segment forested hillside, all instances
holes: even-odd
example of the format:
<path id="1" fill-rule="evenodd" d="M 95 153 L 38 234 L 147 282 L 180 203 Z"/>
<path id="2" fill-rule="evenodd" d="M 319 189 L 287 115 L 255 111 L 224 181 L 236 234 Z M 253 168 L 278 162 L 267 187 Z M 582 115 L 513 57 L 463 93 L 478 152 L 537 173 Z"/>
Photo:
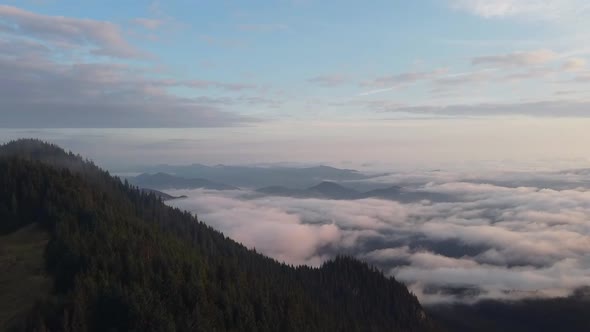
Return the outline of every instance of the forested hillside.
<path id="1" fill-rule="evenodd" d="M 0 147 L 0 231 L 4 237 L 31 227 L 42 229 L 49 239 L 43 253 L 45 272 L 52 282 L 47 293 L 41 291 L 37 298 L 32 298 L 27 310 L 9 319 L 6 328 L 30 331 L 411 331 L 432 331 L 437 330 L 416 299 L 403 285 L 363 263 L 347 257 L 340 257 L 325 264 L 321 268 L 293 267 L 280 263 L 246 248 L 199 221 L 190 214 L 164 205 L 156 195 L 142 191 L 109 175 L 90 162 L 54 146 L 34 140 L 19 140 Z M 37 237 L 21 237 L 20 242 L 38 241 Z M 0 301 L 9 301 L 3 296 Z"/>

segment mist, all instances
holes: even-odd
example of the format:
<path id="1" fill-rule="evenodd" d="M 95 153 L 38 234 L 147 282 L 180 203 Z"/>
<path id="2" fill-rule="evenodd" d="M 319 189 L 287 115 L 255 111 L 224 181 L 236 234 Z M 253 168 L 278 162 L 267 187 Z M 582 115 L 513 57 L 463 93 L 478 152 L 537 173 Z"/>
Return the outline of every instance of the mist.
<path id="1" fill-rule="evenodd" d="M 590 212 L 590 190 L 586 187 L 572 187 L 557 189 L 528 186 L 504 186 L 485 182 L 509 183 L 515 173 L 491 175 L 482 173 L 478 184 L 473 177 L 468 181 L 461 180 L 462 175 L 448 172 L 428 172 L 421 175 L 407 173 L 407 180 L 423 191 L 450 195 L 457 198 L 452 202 L 433 202 L 425 200 L 407 203 L 378 199 L 342 200 L 262 196 L 248 190 L 217 191 L 211 190 L 172 190 L 167 192 L 174 195 L 187 195 L 187 198 L 169 201 L 170 205 L 196 213 L 200 219 L 247 246 L 288 264 L 317 266 L 336 255 L 351 255 L 366 261 L 407 284 L 423 303 L 472 302 L 484 299 L 512 299 L 566 296 L 579 287 L 590 284 L 590 260 L 587 256 L 587 249 L 590 245 L 590 227 L 588 223 Z M 541 183 L 555 181 L 555 173 L 527 173 Z M 397 173 L 394 177 L 400 184 L 405 177 Z M 373 181 L 391 181 L 393 177 L 383 177 Z M 429 180 L 417 185 L 418 179 Z"/>

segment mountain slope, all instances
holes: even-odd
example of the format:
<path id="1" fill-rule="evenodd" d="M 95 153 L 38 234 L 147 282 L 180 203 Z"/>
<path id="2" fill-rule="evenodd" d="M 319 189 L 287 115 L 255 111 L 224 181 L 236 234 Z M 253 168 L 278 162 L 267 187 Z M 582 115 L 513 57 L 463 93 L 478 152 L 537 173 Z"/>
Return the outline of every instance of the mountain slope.
<path id="1" fill-rule="evenodd" d="M 51 280 L 44 270 L 44 249 L 49 240 L 49 234 L 35 225 L 32 225 L 6 235 L 0 235 L 0 294 L 2 294 L 0 304 L 0 330 L 5 330 L 1 327 L 16 328 L 20 322 L 33 307 L 37 298 L 49 296 L 51 288 Z"/>
<path id="2" fill-rule="evenodd" d="M 157 190 L 144 188 L 141 188 L 141 191 L 149 195 L 149 194 L 153 194 L 157 197 L 161 199 L 163 201 L 178 199 L 182 198 L 186 198 L 188 196 L 173 196 L 163 192 Z"/>
<path id="3" fill-rule="evenodd" d="M 317 268 L 287 266 L 249 250 L 199 221 L 189 213 L 168 207 L 154 194 L 147 194 L 115 178 L 79 157 L 64 152 L 56 147 L 33 141 L 16 141 L 0 148 L 0 233 L 10 234 L 30 225 L 46 230 L 50 239 L 45 250 L 45 269 L 53 280 L 53 295 L 47 299 L 40 299 L 23 322 L 22 330 L 81 331 L 389 331 L 436 331 L 433 323 L 426 315 L 415 297 L 401 284 L 365 264 L 350 258 L 340 257 Z"/>

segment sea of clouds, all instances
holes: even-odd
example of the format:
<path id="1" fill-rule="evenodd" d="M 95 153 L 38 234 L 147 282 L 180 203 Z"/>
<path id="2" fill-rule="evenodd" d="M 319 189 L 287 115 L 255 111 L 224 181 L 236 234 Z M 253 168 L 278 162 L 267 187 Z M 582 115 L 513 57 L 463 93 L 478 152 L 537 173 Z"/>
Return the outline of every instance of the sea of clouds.
<path id="1" fill-rule="evenodd" d="M 415 188 L 456 198 L 450 202 L 419 201 L 405 204 L 381 199 L 340 200 L 262 196 L 248 190 L 219 191 L 205 190 L 170 190 L 169 194 L 189 196 L 188 198 L 169 201 L 170 205 L 196 213 L 200 219 L 247 246 L 281 261 L 296 265 L 305 264 L 316 266 L 338 254 L 353 255 L 374 265 L 403 282 L 425 303 L 457 301 L 469 302 L 487 298 L 504 299 L 543 296 L 566 296 L 578 287 L 590 285 L 590 189 L 584 182 L 587 171 L 541 173 L 500 173 L 477 177 L 438 172 L 428 172 L 421 174 L 395 174 L 371 180 L 391 184 L 412 184 Z"/>

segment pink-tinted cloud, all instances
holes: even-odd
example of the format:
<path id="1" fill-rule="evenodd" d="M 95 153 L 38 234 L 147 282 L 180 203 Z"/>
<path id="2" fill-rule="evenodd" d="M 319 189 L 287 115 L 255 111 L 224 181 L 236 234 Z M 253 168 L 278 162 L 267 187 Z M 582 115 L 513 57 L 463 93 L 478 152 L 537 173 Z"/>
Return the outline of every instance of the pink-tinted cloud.
<path id="1" fill-rule="evenodd" d="M 586 219 L 590 212 L 590 189 L 584 188 L 558 189 L 544 189 L 533 186 L 512 186 L 493 184 L 523 180 L 548 184 L 571 176 L 565 173 L 529 174 L 489 174 L 490 180 L 460 181 L 461 175 L 438 172 L 423 175 L 409 174 L 408 181 L 422 190 L 456 197 L 456 201 L 444 202 L 419 201 L 405 204 L 380 199 L 344 200 L 309 199 L 282 197 L 262 197 L 247 191 L 218 192 L 214 191 L 179 191 L 172 194 L 186 194 L 190 198 L 169 202 L 175 206 L 196 212 L 201 219 L 251 247 L 278 259 L 291 263 L 316 265 L 337 254 L 351 254 L 376 265 L 409 285 L 423 302 L 468 301 L 489 298 L 495 299 L 566 295 L 576 288 L 590 283 L 590 262 L 587 258 L 590 245 L 590 228 Z M 474 290 L 466 296 L 445 289 Z M 400 173 L 388 179 L 403 182 L 404 174 Z"/>
<path id="2" fill-rule="evenodd" d="M 86 19 L 71 18 L 59 16 L 51 16 L 38 14 L 11 6 L 4 5 L 0 5 L 0 20 L 6 23 L 5 27 L 11 34 L 37 38 L 49 42 L 65 43 L 70 45 L 85 46 L 91 47 L 94 54 L 111 56 L 115 57 L 132 58 L 145 56 L 145 54 L 134 47 L 123 37 L 120 27 L 111 22 Z"/>

